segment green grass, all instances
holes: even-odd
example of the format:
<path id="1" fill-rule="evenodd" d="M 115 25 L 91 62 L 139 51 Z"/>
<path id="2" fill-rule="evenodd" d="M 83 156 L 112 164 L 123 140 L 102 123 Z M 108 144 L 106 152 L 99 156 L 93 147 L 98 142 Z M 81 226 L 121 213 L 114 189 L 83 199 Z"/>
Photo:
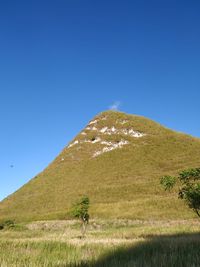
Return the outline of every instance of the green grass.
<path id="1" fill-rule="evenodd" d="M 84 130 L 87 134 L 87 136 L 79 134 L 75 139 L 77 140 L 88 139 L 99 136 L 105 141 L 114 140 L 127 139 L 131 144 L 101 155 L 95 158 L 92 158 L 93 153 L 103 147 L 99 144 L 86 143 L 68 148 L 64 148 L 58 157 L 40 174 L 13 194 L 0 203 L 0 218 L 5 218 L 14 219 L 18 221 L 46 219 L 60 219 L 67 218 L 69 210 L 72 204 L 83 195 L 88 195 L 91 202 L 91 208 L 90 212 L 92 217 L 101 218 L 113 218 L 146 219 L 150 218 L 155 219 L 169 219 L 194 218 L 195 216 L 182 201 L 177 199 L 177 195 L 175 192 L 169 193 L 164 192 L 159 185 L 159 178 L 164 174 L 175 175 L 182 169 L 200 166 L 200 159 L 199 155 L 200 147 L 200 140 L 196 138 L 169 130 L 154 122 L 144 117 L 109 111 L 100 114 L 95 118 L 99 120 L 97 126 L 98 130 L 105 126 L 120 128 L 133 129 L 147 134 L 141 138 L 134 138 L 116 135 L 109 136 L 95 131 Z M 126 124 L 119 124 L 124 120 L 128 120 Z M 64 157 L 64 161 L 60 160 Z"/>
<path id="2" fill-rule="evenodd" d="M 86 238 L 80 239 L 80 225 L 75 221 L 44 221 L 31 223 L 22 226 L 20 231 L 15 228 L 8 230 L 0 231 L 0 266 L 5 267 L 24 267 L 28 266 L 33 267 L 55 266 L 88 267 L 169 267 L 198 267 L 200 260 L 199 248 L 200 244 L 200 221 L 196 220 L 169 221 L 148 221 L 114 220 L 107 221 L 102 220 L 91 222 L 88 228 Z"/>

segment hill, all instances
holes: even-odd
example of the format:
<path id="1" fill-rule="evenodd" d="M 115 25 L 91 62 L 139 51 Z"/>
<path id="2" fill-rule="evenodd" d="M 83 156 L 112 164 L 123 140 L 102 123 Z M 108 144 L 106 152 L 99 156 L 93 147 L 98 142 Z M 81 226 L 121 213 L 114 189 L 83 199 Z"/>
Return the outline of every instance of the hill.
<path id="1" fill-rule="evenodd" d="M 70 207 L 80 196 L 87 194 L 91 201 L 91 213 L 92 217 L 142 219 L 162 219 L 193 218 L 193 214 L 177 197 L 176 193 L 172 194 L 164 192 L 159 185 L 159 177 L 165 174 L 175 174 L 184 168 L 200 166 L 200 139 L 170 130 L 153 121 L 143 117 L 112 111 L 107 111 L 99 114 L 72 140 L 46 169 L 31 180 L 16 192 L 5 199 L 0 204 L 0 217 L 21 220 L 34 220 L 43 219 L 66 218 Z"/>

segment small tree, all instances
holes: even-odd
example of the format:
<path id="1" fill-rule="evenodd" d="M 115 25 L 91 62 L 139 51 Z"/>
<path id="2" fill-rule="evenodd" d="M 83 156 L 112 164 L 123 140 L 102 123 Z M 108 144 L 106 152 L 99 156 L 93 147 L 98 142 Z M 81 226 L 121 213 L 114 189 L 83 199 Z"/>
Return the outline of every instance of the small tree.
<path id="1" fill-rule="evenodd" d="M 170 191 L 174 186 L 176 182 L 176 177 L 172 177 L 172 176 L 167 175 L 160 178 L 160 183 L 164 188 L 166 192 L 167 190 Z"/>
<path id="2" fill-rule="evenodd" d="M 81 220 L 82 225 L 81 227 L 82 237 L 84 237 L 86 232 L 87 225 L 89 222 L 89 214 L 88 212 L 90 204 L 89 198 L 87 196 L 83 196 L 80 200 L 81 201 L 76 202 L 73 206 L 72 211 L 72 216 Z"/>
<path id="3" fill-rule="evenodd" d="M 188 169 L 181 172 L 180 172 L 178 177 L 166 176 L 161 177 L 160 182 L 160 183 L 164 188 L 166 190 L 171 190 L 178 181 L 181 184 L 178 195 L 181 199 L 185 200 L 189 208 L 192 209 L 200 218 L 200 168 L 194 168 L 192 169 Z"/>

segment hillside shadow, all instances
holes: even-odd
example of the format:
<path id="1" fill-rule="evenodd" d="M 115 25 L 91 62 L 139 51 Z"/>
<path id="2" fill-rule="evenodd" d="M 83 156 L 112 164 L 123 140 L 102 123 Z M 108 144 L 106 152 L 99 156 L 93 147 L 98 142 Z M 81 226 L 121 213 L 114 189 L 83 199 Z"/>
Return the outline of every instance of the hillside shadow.
<path id="1" fill-rule="evenodd" d="M 84 263 L 77 265 L 69 266 L 72 267 L 200 267 L 200 233 L 193 233 L 195 234 L 187 233 L 172 235 L 150 236 L 146 236 L 146 241 L 143 241 L 131 246 L 125 246 L 117 249 L 113 249 L 112 252 L 108 253 L 104 255 L 94 263 Z"/>

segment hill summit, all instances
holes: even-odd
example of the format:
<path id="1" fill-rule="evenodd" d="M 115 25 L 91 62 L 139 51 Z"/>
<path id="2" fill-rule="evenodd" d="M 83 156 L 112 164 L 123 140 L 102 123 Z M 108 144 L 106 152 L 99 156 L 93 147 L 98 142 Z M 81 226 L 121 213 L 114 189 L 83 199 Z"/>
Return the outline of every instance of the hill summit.
<path id="1" fill-rule="evenodd" d="M 181 201 L 177 200 L 176 194 L 168 194 L 159 187 L 159 176 L 166 174 L 175 174 L 185 168 L 200 166 L 200 139 L 170 130 L 151 120 L 144 117 L 113 111 L 107 111 L 99 114 L 89 122 L 87 126 L 72 140 L 46 169 L 31 180 L 16 192 L 5 199 L 0 204 L 0 217 L 22 220 L 66 218 L 72 203 L 84 195 L 88 195 L 91 201 L 91 215 L 96 217 L 144 219 L 181 218 L 189 218 L 194 216 Z"/>

